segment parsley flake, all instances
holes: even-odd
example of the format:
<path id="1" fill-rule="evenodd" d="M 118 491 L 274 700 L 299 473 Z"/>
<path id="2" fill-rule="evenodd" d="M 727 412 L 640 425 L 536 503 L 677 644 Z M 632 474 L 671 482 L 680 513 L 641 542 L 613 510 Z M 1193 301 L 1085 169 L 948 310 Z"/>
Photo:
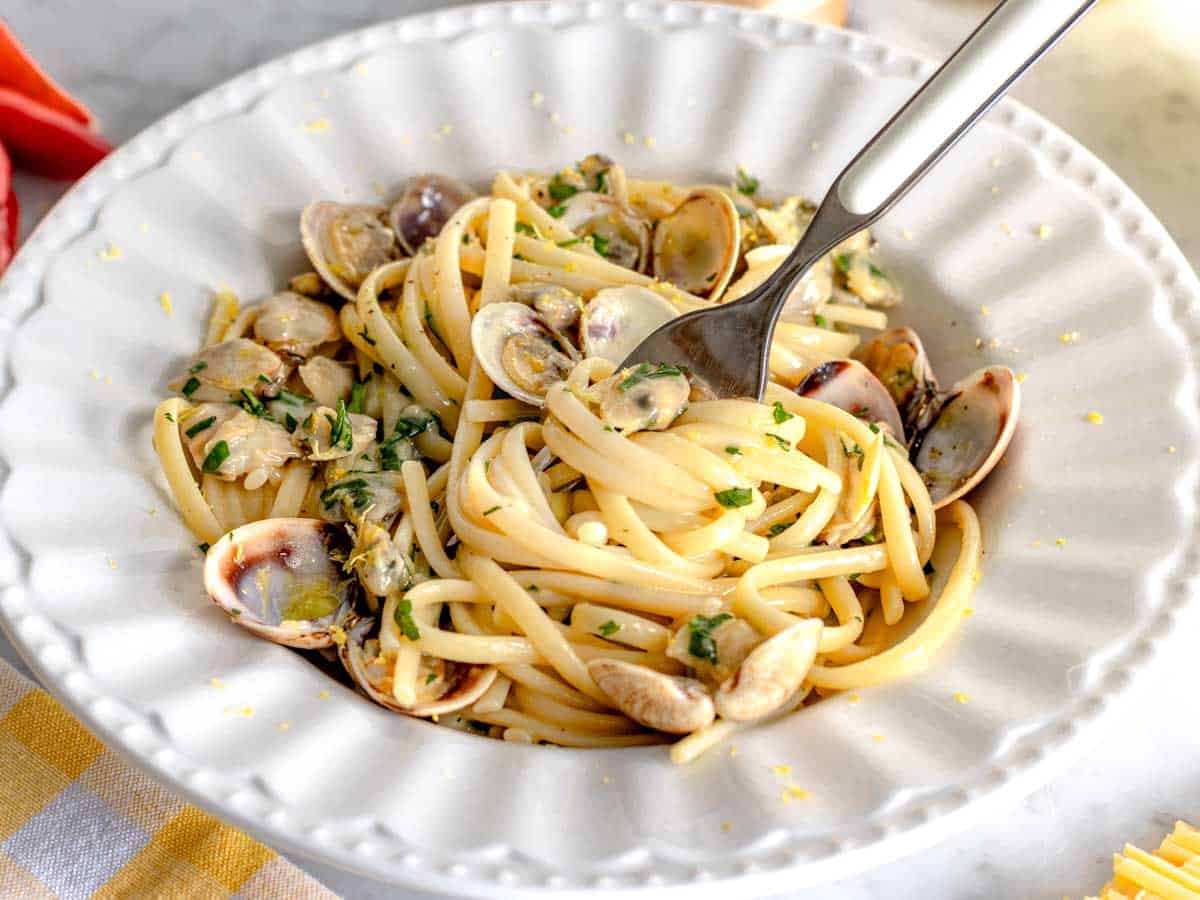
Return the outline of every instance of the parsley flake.
<path id="1" fill-rule="evenodd" d="M 726 490 L 714 493 L 715 498 L 719 504 L 727 508 L 736 508 L 751 505 L 753 498 L 752 490 L 748 488 L 732 488 Z"/>
<path id="2" fill-rule="evenodd" d="M 199 389 L 200 383 L 198 379 L 193 376 L 186 381 L 182 388 L 182 392 L 185 396 L 190 397 Z"/>
<path id="3" fill-rule="evenodd" d="M 517 222 L 514 227 L 515 231 L 518 233 L 536 237 L 537 233 L 533 226 L 523 222 Z"/>
<path id="4" fill-rule="evenodd" d="M 483 516 L 488 516 L 501 509 L 501 505 L 497 505 L 490 508 L 482 513 Z"/>
<path id="5" fill-rule="evenodd" d="M 621 626 L 614 621 L 608 620 L 599 626 L 597 630 L 599 634 L 605 637 L 608 637 L 620 630 Z"/>
<path id="6" fill-rule="evenodd" d="M 348 451 L 353 449 L 353 431 L 348 417 L 349 413 L 343 400 L 339 399 L 336 417 L 328 414 L 324 417 L 331 424 L 330 441 L 330 448 L 339 447 Z"/>
<path id="7" fill-rule="evenodd" d="M 203 462 L 202 467 L 202 471 L 206 473 L 215 473 L 220 467 L 230 454 L 230 449 L 226 441 L 222 440 L 216 443 L 209 452 Z"/>
<path id="8" fill-rule="evenodd" d="M 618 384 L 618 391 L 626 392 L 647 379 L 675 376 L 683 376 L 683 371 L 679 367 L 665 364 L 654 367 L 649 363 L 643 362 L 627 377 Z"/>
<path id="9" fill-rule="evenodd" d="M 688 622 L 689 636 L 688 651 L 690 655 L 698 659 L 706 660 L 715 665 L 718 663 L 718 650 L 716 642 L 712 635 L 713 631 L 724 622 L 733 619 L 732 615 L 728 613 L 721 613 L 711 617 L 698 615 Z"/>
<path id="10" fill-rule="evenodd" d="M 184 432 L 189 439 L 204 431 L 215 423 L 217 417 L 213 416 L 201 421 L 193 425 Z"/>
<path id="11" fill-rule="evenodd" d="M 738 446 L 734 445 L 729 445 L 724 448 L 724 452 L 730 455 L 743 455 L 741 450 Z"/>
<path id="12" fill-rule="evenodd" d="M 759 179 L 749 174 L 742 166 L 737 167 L 735 186 L 739 193 L 748 196 L 754 195 L 760 187 L 760 183 Z"/>
<path id="13" fill-rule="evenodd" d="M 412 615 L 413 611 L 411 600 L 402 599 L 397 602 L 394 614 L 394 620 L 404 637 L 411 642 L 420 639 L 420 631 Z"/>

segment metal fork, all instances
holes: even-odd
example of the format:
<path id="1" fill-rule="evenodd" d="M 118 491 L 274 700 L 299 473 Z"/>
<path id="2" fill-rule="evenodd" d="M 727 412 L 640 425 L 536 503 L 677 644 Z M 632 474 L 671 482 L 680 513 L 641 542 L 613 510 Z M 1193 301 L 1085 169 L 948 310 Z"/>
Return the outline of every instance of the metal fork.
<path id="1" fill-rule="evenodd" d="M 1093 6 L 1097 0 L 1004 0 L 933 75 L 875 135 L 836 178 L 800 241 L 780 266 L 765 282 L 739 300 L 680 316 L 656 330 L 625 359 L 623 368 L 644 362 L 682 365 L 721 397 L 761 397 L 767 384 L 769 349 L 777 320 L 793 288 L 813 264 L 844 240 L 876 221 L 916 184 L 975 123 L 999 100 L 1027 69 L 1043 55 Z"/>

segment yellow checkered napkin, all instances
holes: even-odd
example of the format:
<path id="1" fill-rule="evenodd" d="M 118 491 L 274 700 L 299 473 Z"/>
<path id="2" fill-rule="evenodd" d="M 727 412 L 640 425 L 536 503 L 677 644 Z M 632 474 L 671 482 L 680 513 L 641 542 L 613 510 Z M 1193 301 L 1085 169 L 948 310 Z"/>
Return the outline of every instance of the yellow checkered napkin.
<path id="1" fill-rule="evenodd" d="M 0 896 L 23 898 L 173 898 L 265 900 L 271 898 L 336 900 L 336 896 L 264 845 L 185 802 L 110 752 L 59 704 L 0 659 Z"/>

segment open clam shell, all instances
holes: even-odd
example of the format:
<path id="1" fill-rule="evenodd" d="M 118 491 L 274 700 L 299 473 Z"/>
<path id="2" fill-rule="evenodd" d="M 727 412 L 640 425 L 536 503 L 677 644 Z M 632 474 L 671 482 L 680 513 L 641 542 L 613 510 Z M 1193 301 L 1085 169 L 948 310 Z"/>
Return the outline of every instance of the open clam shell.
<path id="1" fill-rule="evenodd" d="M 737 209 L 727 194 L 714 188 L 702 188 L 692 192 L 671 214 L 657 221 L 654 231 L 653 254 L 653 273 L 656 278 L 670 282 L 685 291 L 707 297 L 719 297 L 728 285 L 738 261 L 740 242 L 740 225 Z"/>
<path id="2" fill-rule="evenodd" d="M 584 358 L 601 357 L 620 365 L 633 350 L 658 327 L 677 317 L 679 313 L 671 303 L 650 289 L 639 286 L 623 286 L 599 290 L 584 308 L 580 322 L 580 340 Z"/>
<path id="3" fill-rule="evenodd" d="M 512 397 L 534 405 L 543 405 L 547 391 L 554 384 L 563 380 L 579 357 L 577 350 L 563 335 L 549 325 L 541 315 L 523 303 L 507 301 L 489 304 L 481 308 L 471 322 L 471 337 L 474 354 L 484 371 L 495 384 Z"/>
<path id="4" fill-rule="evenodd" d="M 462 182 L 447 176 L 435 174 L 424 174 L 413 178 L 407 183 L 399 199 L 395 201 L 388 212 L 388 222 L 401 248 L 409 255 L 414 255 L 426 238 L 435 237 L 450 218 L 460 207 L 477 196 L 471 188 Z"/>
<path id="5" fill-rule="evenodd" d="M 854 360 L 834 360 L 813 368 L 796 388 L 795 393 L 831 404 L 869 422 L 878 423 L 887 429 L 898 442 L 905 438 L 901 417 L 892 396 L 876 376 L 861 363 Z"/>
<path id="6" fill-rule="evenodd" d="M 354 301 L 359 286 L 372 270 L 396 258 L 398 251 L 395 235 L 384 219 L 386 212 L 381 206 L 344 204 L 329 201 L 318 201 L 308 205 L 301 214 L 300 231 L 302 245 L 312 265 L 328 285 L 344 298 Z"/>
<path id="7" fill-rule="evenodd" d="M 928 487 L 935 509 L 945 506 L 969 492 L 987 476 L 1001 459 L 1011 440 L 1019 414 L 1020 392 L 1016 377 L 1007 366 L 997 365 L 978 370 L 956 384 L 930 426 L 921 436 L 912 454 L 912 460 Z"/>
<path id="8" fill-rule="evenodd" d="M 624 267 L 644 272 L 649 265 L 651 224 L 636 212 L 621 205 L 613 196 L 589 191 L 575 194 L 562 205 L 560 222 L 580 237 L 593 236 L 601 241 L 593 241 L 593 246 L 604 247 L 603 254 L 609 261 Z"/>
<path id="9" fill-rule="evenodd" d="M 304 518 L 279 518 L 256 521 L 230 531 L 208 550 L 203 579 L 209 596 L 241 626 L 274 643 L 305 649 L 328 647 L 334 642 L 332 628 L 349 620 L 354 581 L 345 578 L 330 553 L 339 531 L 323 521 Z"/>
<path id="10" fill-rule="evenodd" d="M 917 333 L 909 328 L 896 328 L 884 332 L 855 350 L 853 356 L 864 364 L 887 388 L 900 412 L 909 439 L 924 431 L 931 423 L 939 408 L 938 385 L 923 345 Z"/>
<path id="11" fill-rule="evenodd" d="M 346 633 L 346 640 L 339 648 L 339 658 L 353 681 L 371 700 L 386 708 L 420 717 L 447 714 L 471 705 L 483 695 L 497 678 L 496 667 L 423 658 L 417 680 L 417 702 L 411 706 L 402 706 L 393 695 L 391 688 L 392 666 L 379 655 L 377 641 L 371 637 L 376 625 L 375 618 L 367 618 L 360 621 Z"/>

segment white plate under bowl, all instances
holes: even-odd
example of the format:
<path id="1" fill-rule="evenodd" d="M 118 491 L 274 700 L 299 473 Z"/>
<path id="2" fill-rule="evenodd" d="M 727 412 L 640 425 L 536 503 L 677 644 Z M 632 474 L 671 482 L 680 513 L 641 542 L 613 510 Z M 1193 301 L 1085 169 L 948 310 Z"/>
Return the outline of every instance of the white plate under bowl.
<path id="1" fill-rule="evenodd" d="M 261 67 L 186 105 L 119 150 L 62 200 L 29 241 L 0 286 L 4 366 L 0 417 L 3 625 L 44 682 L 105 740 L 194 800 L 268 840 L 380 878 L 483 896 L 518 896 L 531 886 L 559 890 L 648 888 L 696 897 L 775 891 L 845 874 L 956 830 L 1001 790 L 1027 790 L 1049 775 L 1170 631 L 1190 573 L 1197 438 L 1192 354 L 1199 286 L 1169 237 L 1133 194 L 1081 147 L 1017 104 L 1004 103 L 877 228 L 882 257 L 909 296 L 902 318 L 920 327 L 944 383 L 993 360 L 1027 375 L 1022 423 L 1014 448 L 978 500 L 988 551 L 974 612 L 926 676 L 819 705 L 685 768 L 672 768 L 662 748 L 593 752 L 523 747 L 452 732 L 383 711 L 334 683 L 289 651 L 254 639 L 221 616 L 201 592 L 200 557 L 172 507 L 150 446 L 150 414 L 168 376 L 198 343 L 213 289 L 224 283 L 254 299 L 300 268 L 296 212 L 312 198 L 373 199 L 419 171 L 440 170 L 484 183 L 498 167 L 558 167 L 597 149 L 619 157 L 632 172 L 689 178 L 726 177 L 741 162 L 773 189 L 819 195 L 843 163 L 931 67 L 869 38 L 711 6 L 557 3 L 460 8 L 342 36 Z M 811 797 L 784 803 L 778 763 Z M 159 307 L 160 293 L 171 293 L 174 316 Z"/>

